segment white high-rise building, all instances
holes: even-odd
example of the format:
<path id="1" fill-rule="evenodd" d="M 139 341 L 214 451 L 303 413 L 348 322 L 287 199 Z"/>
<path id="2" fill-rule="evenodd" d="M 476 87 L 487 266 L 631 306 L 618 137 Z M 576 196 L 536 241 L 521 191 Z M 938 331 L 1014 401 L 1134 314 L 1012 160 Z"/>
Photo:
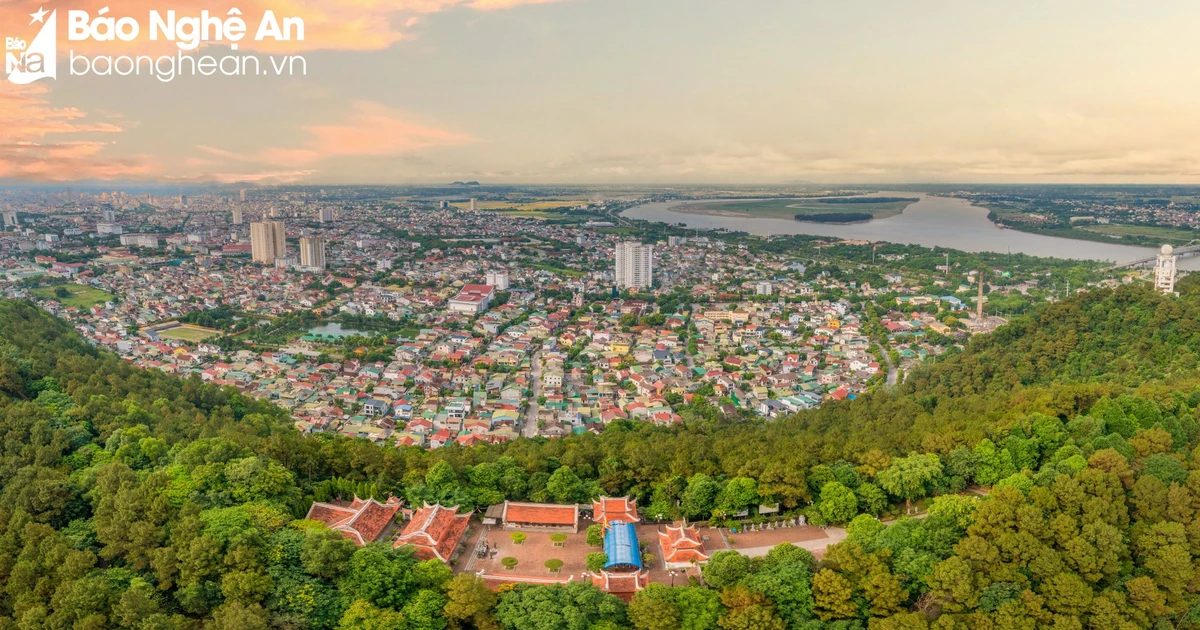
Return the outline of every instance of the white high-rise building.
<path id="1" fill-rule="evenodd" d="M 321 237 L 302 237 L 299 242 L 300 264 L 304 268 L 324 270 L 326 266 L 326 259 L 325 240 Z"/>
<path id="2" fill-rule="evenodd" d="M 327 207 L 323 207 L 318 210 L 318 218 L 319 222 L 324 223 L 334 222 L 334 212 L 333 208 Z"/>
<path id="3" fill-rule="evenodd" d="M 242 225 L 244 221 L 243 210 L 240 208 L 233 208 L 232 211 L 232 224 L 237 225 Z"/>
<path id="4" fill-rule="evenodd" d="M 126 234 L 121 236 L 120 243 L 125 246 L 133 246 L 151 248 L 155 248 L 159 247 L 159 240 L 157 236 L 152 234 Z"/>
<path id="5" fill-rule="evenodd" d="M 477 201 L 475 198 L 471 198 L 470 201 L 470 210 L 473 212 L 477 210 Z"/>
<path id="6" fill-rule="evenodd" d="M 1170 294 L 1174 293 L 1174 287 L 1176 276 L 1176 263 L 1177 257 L 1173 252 L 1173 247 L 1168 244 L 1162 246 L 1160 253 L 1157 257 L 1155 269 L 1155 290 L 1164 293 Z"/>
<path id="7" fill-rule="evenodd" d="M 245 202 L 247 197 L 247 190 L 245 189 L 240 189 L 239 193 L 239 197 L 241 202 Z"/>
<path id="8" fill-rule="evenodd" d="M 18 221 L 17 212 L 14 210 L 8 210 L 3 212 L 3 226 L 12 226 L 14 227 L 19 225 Z"/>
<path id="9" fill-rule="evenodd" d="M 634 242 L 622 242 L 617 245 L 615 255 L 615 266 L 617 287 L 621 289 L 632 288 L 646 288 L 651 286 L 653 282 L 653 245 Z"/>
<path id="10" fill-rule="evenodd" d="M 103 223 L 114 223 L 116 220 L 115 215 L 115 211 L 109 209 L 105 209 L 102 213 Z"/>
<path id="11" fill-rule="evenodd" d="M 250 232 L 252 249 L 252 261 L 262 263 L 273 264 L 276 258 L 286 256 L 286 238 L 285 223 L 277 221 L 251 222 Z"/>
<path id="12" fill-rule="evenodd" d="M 504 291 L 508 289 L 510 285 L 508 270 L 490 270 L 485 273 L 485 284 L 495 287 L 499 291 Z"/>

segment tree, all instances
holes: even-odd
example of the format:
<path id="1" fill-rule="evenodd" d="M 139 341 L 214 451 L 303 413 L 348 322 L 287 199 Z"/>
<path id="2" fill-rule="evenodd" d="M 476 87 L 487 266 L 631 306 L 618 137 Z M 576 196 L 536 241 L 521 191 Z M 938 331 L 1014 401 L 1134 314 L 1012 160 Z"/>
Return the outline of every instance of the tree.
<path id="1" fill-rule="evenodd" d="M 573 582 L 567 584 L 549 586 L 519 585 L 511 590 L 501 593 L 495 612 L 496 619 L 506 628 L 513 630 L 588 630 L 600 624 L 608 624 L 614 628 L 627 627 L 624 604 L 614 596 L 601 592 L 589 583 Z"/>
<path id="2" fill-rule="evenodd" d="M 246 571 L 232 571 L 225 574 L 221 583 L 221 589 L 226 601 L 235 601 L 245 604 L 250 604 L 262 601 L 273 590 L 273 582 L 270 576 L 258 572 Z"/>
<path id="3" fill-rule="evenodd" d="M 566 534 L 559 532 L 550 535 L 550 539 L 555 547 L 563 547 L 568 538 Z"/>
<path id="4" fill-rule="evenodd" d="M 879 474 L 877 478 L 880 485 L 891 494 L 904 498 L 906 505 L 906 514 L 911 511 L 911 499 L 925 495 L 927 486 L 935 480 L 942 472 L 942 465 L 936 454 L 913 455 L 894 460 L 890 466 Z"/>
<path id="5" fill-rule="evenodd" d="M 489 588 L 483 580 L 477 576 L 469 573 L 460 573 L 450 580 L 445 587 L 447 602 L 444 610 L 447 618 L 459 626 L 472 625 L 477 628 L 488 629 L 496 626 L 492 611 L 498 600 L 497 594 Z"/>
<path id="6" fill-rule="evenodd" d="M 853 586 L 845 577 L 827 568 L 817 572 L 812 581 L 812 587 L 814 596 L 816 613 L 823 620 L 841 619 L 852 618 L 858 614 L 858 608 L 852 599 L 854 592 Z"/>
<path id="7" fill-rule="evenodd" d="M 301 557 L 305 571 L 316 576 L 329 579 L 336 578 L 344 571 L 357 548 L 353 541 L 345 538 L 338 533 L 326 529 L 322 529 L 311 533 L 306 537 Z"/>
<path id="8" fill-rule="evenodd" d="M 440 591 L 431 589 L 421 589 L 406 603 L 401 611 L 403 615 L 408 621 L 408 627 L 412 630 L 446 630 L 447 624 L 443 611 L 448 601 Z"/>
<path id="9" fill-rule="evenodd" d="M 416 587 L 414 583 L 416 562 L 410 552 L 404 549 L 395 550 L 381 543 L 373 543 L 356 551 L 339 585 L 342 592 L 356 599 L 364 600 L 378 607 L 399 610 L 408 599 Z"/>
<path id="10" fill-rule="evenodd" d="M 717 505 L 729 514 L 735 514 L 747 509 L 756 503 L 760 498 L 758 494 L 757 484 L 754 479 L 743 477 L 736 477 L 726 482 L 716 501 Z"/>
<path id="11" fill-rule="evenodd" d="M 205 627 L 216 630 L 265 630 L 269 628 L 266 611 L 258 604 L 246 605 L 235 602 L 230 602 L 221 606 L 214 611 L 212 617 L 212 623 Z"/>
<path id="12" fill-rule="evenodd" d="M 689 478 L 681 500 L 681 510 L 690 518 L 699 518 L 709 515 L 714 507 L 717 497 L 721 490 L 720 484 L 701 472 Z"/>
<path id="13" fill-rule="evenodd" d="M 875 516 L 868 514 L 860 514 L 851 520 L 847 526 L 848 539 L 853 540 L 868 549 L 872 548 L 876 535 L 886 528 Z"/>
<path id="14" fill-rule="evenodd" d="M 719 625 L 725 630 L 785 630 L 786 626 L 776 613 L 773 605 L 767 597 L 742 585 L 738 585 L 724 590 L 721 595 L 721 601 L 726 607 L 726 613 L 720 618 Z"/>
<path id="15" fill-rule="evenodd" d="M 598 573 L 602 571 L 607 561 L 607 554 L 603 552 L 593 552 L 586 555 L 586 567 L 589 572 Z"/>
<path id="16" fill-rule="evenodd" d="M 705 582 L 710 588 L 721 589 L 736 584 L 747 577 L 751 570 L 752 563 L 750 558 L 732 550 L 716 551 L 707 563 L 702 566 L 702 574 Z"/>
<path id="17" fill-rule="evenodd" d="M 878 516 L 884 512 L 888 507 L 887 496 L 878 486 L 872 483 L 863 483 L 853 490 L 858 499 L 858 512 Z"/>
<path id="18" fill-rule="evenodd" d="M 716 630 L 722 610 L 722 604 L 716 591 L 696 586 L 673 587 L 672 592 L 680 614 L 681 630 Z"/>
<path id="19" fill-rule="evenodd" d="M 642 630 L 675 630 L 681 627 L 680 612 L 675 602 L 675 594 L 671 588 L 661 583 L 649 583 L 646 588 L 636 593 L 630 602 L 628 608 L 628 615 L 635 628 Z"/>
<path id="20" fill-rule="evenodd" d="M 517 558 L 509 556 L 501 559 L 501 564 L 507 569 L 511 571 L 515 569 L 519 562 Z"/>
<path id="21" fill-rule="evenodd" d="M 555 503 L 565 504 L 572 503 L 580 503 L 588 501 L 592 498 L 587 487 L 569 466 L 564 466 L 554 471 L 546 483 L 545 490 L 546 496 Z"/>
<path id="22" fill-rule="evenodd" d="M 817 506 L 825 520 L 832 523 L 844 523 L 853 518 L 857 514 L 858 506 L 858 500 L 853 491 L 837 481 L 830 481 L 822 487 L 819 500 Z"/>
<path id="23" fill-rule="evenodd" d="M 588 526 L 586 532 L 586 542 L 588 546 L 595 547 L 599 547 L 603 545 L 604 529 L 601 524 L 596 523 Z"/>
<path id="24" fill-rule="evenodd" d="M 511 532 L 510 537 L 514 545 L 521 545 L 527 538 L 527 534 L 517 531 L 519 532 Z"/>
<path id="25" fill-rule="evenodd" d="M 405 630 L 409 627 L 406 619 L 400 612 L 376 607 L 364 600 L 357 600 L 347 608 L 338 625 L 336 630 Z"/>
<path id="26" fill-rule="evenodd" d="M 816 560 L 810 552 L 785 542 L 773 548 L 763 558 L 756 570 L 742 582 L 749 588 L 762 593 L 774 603 L 778 615 L 791 627 L 798 627 L 814 618 L 814 603 L 811 585 L 812 569 L 816 564 Z"/>
<path id="27" fill-rule="evenodd" d="M 552 573 L 557 573 L 562 567 L 565 563 L 560 559 L 549 559 L 545 561 L 544 566 Z"/>

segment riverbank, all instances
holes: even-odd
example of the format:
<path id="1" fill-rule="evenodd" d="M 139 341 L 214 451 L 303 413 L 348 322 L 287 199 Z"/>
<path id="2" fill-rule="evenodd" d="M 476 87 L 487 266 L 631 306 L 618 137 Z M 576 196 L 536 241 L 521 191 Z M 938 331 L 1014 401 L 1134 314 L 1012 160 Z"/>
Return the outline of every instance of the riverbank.
<path id="1" fill-rule="evenodd" d="M 948 248 L 967 252 L 1020 253 L 1032 256 L 1073 260 L 1109 261 L 1119 263 L 1155 254 L 1158 247 L 1145 247 L 1114 243 L 1112 239 L 1085 240 L 1030 233 L 998 227 L 988 219 L 988 210 L 960 198 L 913 193 L 880 193 L 891 196 L 909 195 L 920 199 L 895 215 L 862 223 L 840 225 L 795 221 L 793 209 L 785 219 L 744 216 L 722 216 L 678 212 L 678 208 L 696 202 L 680 201 L 656 202 L 635 206 L 624 211 L 622 217 L 672 224 L 683 224 L 692 229 L 721 229 L 765 236 L 800 234 L 846 239 Z M 1200 258 L 1180 260 L 1180 269 L 1197 268 Z"/>
<path id="2" fill-rule="evenodd" d="M 1083 224 L 1067 227 L 1060 226 L 1044 227 L 1021 221 L 1006 220 L 990 208 L 988 217 L 996 226 L 1025 233 L 1058 238 L 1156 248 L 1164 244 L 1180 246 L 1200 238 L 1200 233 L 1187 230 L 1163 226 L 1145 226 L 1122 224 Z"/>

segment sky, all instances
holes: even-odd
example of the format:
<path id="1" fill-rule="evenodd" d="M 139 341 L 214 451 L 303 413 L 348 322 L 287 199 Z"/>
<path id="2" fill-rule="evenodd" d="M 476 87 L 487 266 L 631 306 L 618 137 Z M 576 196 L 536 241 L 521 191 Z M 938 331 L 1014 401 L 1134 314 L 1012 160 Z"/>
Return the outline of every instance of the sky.
<path id="1" fill-rule="evenodd" d="M 1200 183 L 1200 82 L 1193 71 L 1200 59 L 1200 3 L 1192 1 L 1026 0 L 979 2 L 928 0 L 259 0 L 234 2 L 138 0 L 0 0 L 0 35 L 33 38 L 29 13 L 58 9 L 59 77 L 22 86 L 0 81 L 0 179 L 37 182 L 95 179 L 274 184 L 437 183 L 471 179 L 487 183 L 637 184 L 914 183 Z M 167 83 L 150 76 L 69 76 L 68 55 L 176 55 L 174 43 L 147 39 L 149 9 L 225 13 L 235 5 L 253 26 L 266 9 L 305 19 L 305 41 L 242 43 L 237 54 L 224 41 L 200 48 L 200 55 L 246 54 L 303 56 L 304 76 L 180 76 Z M 142 21 L 143 33 L 133 42 L 68 42 L 66 10 L 102 8 Z"/>

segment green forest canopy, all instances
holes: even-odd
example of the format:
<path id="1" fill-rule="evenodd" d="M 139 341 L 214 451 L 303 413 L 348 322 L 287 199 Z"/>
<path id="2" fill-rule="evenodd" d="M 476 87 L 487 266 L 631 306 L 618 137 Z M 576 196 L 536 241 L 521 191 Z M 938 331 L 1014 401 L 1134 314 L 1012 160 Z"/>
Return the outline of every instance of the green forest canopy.
<path id="1" fill-rule="evenodd" d="M 394 449 L 333 435 L 300 436 L 283 410 L 242 394 L 134 367 L 87 344 L 65 324 L 25 302 L 0 300 L 0 628 L 448 628 L 772 628 L 1187 627 L 1200 583 L 1200 471 L 1196 460 L 1200 302 L 1193 282 L 1182 282 L 1179 299 L 1135 287 L 1099 290 L 1045 307 L 916 370 L 904 385 L 774 422 L 733 421 L 702 400 L 683 409 L 684 428 L 617 422 L 602 434 L 467 448 Z M 704 583 L 647 589 L 627 605 L 582 583 L 561 587 L 521 586 L 494 593 L 471 575 L 452 577 L 445 567 L 384 546 L 357 547 L 318 524 L 299 520 L 310 502 L 349 492 L 483 507 L 506 498 L 575 503 L 602 493 L 637 496 L 647 515 L 718 519 L 762 503 L 779 503 L 818 522 L 848 523 L 850 536 L 819 561 L 787 544 L 759 559 L 722 551 L 704 568 Z M 924 501 L 927 517 L 883 524 L 875 518 Z M 975 485 L 992 487 L 987 499 L 959 492 Z"/>

